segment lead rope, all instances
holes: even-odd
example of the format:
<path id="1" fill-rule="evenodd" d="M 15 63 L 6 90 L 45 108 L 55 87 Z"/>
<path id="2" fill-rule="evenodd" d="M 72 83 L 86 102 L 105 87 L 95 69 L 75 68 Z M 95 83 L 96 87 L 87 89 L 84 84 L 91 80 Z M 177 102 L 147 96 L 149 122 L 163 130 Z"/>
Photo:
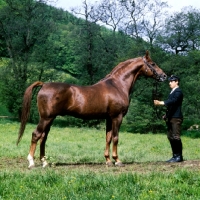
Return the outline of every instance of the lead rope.
<path id="1" fill-rule="evenodd" d="M 153 83 L 152 98 L 154 100 L 158 100 L 159 96 L 158 91 L 158 82 L 156 79 L 154 83 Z M 160 119 L 158 112 L 158 107 L 156 106 L 154 106 L 157 118 L 158 119 Z"/>

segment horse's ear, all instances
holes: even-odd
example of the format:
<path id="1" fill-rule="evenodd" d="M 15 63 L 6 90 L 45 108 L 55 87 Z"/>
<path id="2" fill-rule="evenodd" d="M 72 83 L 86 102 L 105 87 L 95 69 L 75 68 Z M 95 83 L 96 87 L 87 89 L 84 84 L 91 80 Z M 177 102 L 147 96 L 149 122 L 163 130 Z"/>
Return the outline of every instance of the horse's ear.
<path id="1" fill-rule="evenodd" d="M 149 57 L 149 52 L 150 51 L 146 50 L 146 55 L 145 56 L 147 60 Z"/>

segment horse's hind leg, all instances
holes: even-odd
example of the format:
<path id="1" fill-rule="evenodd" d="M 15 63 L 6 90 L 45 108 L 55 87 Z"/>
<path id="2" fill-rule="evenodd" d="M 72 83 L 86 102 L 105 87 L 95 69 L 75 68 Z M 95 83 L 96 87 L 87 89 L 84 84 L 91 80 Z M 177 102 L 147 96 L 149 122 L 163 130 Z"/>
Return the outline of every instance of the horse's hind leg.
<path id="1" fill-rule="evenodd" d="M 27 158 L 29 162 L 29 166 L 28 167 L 29 169 L 33 167 L 34 167 L 35 163 L 34 165 L 34 156 L 38 140 L 41 139 L 42 141 L 44 140 L 40 138 L 42 138 L 47 138 L 47 135 L 49 131 L 50 127 L 51 124 L 53 120 L 52 118 L 48 119 L 43 119 L 41 118 L 39 123 L 37 127 L 32 134 L 32 138 L 30 148 L 29 154 Z M 44 141 L 44 145 L 46 140 L 46 139 Z M 48 130 L 48 132 L 45 131 Z"/>
<path id="2" fill-rule="evenodd" d="M 45 130 L 45 134 L 42 134 L 42 137 L 40 139 L 40 159 L 42 162 L 43 168 L 47 166 L 48 164 L 45 157 L 45 145 L 49 131 L 50 131 L 50 128 L 53 122 L 53 119 L 47 126 Z"/>

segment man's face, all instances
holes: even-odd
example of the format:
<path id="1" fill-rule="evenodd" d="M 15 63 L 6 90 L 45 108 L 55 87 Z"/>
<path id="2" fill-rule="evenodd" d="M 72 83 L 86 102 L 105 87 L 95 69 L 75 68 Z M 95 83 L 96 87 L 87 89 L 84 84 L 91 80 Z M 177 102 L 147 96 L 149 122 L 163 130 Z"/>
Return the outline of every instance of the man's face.
<path id="1" fill-rule="evenodd" d="M 172 89 L 178 86 L 178 81 L 170 81 L 169 84 L 170 88 Z"/>

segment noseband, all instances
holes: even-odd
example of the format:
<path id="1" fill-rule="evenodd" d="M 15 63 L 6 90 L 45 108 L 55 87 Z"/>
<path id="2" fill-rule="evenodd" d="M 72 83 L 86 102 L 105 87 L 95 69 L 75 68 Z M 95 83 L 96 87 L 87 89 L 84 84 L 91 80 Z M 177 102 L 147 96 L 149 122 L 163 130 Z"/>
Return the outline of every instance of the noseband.
<path id="1" fill-rule="evenodd" d="M 160 76 L 156 71 L 153 66 L 146 61 L 144 57 L 143 56 L 143 60 L 146 65 L 152 72 L 155 78 L 158 80 L 160 79 Z M 146 74 L 148 70 L 146 67 Z"/>

